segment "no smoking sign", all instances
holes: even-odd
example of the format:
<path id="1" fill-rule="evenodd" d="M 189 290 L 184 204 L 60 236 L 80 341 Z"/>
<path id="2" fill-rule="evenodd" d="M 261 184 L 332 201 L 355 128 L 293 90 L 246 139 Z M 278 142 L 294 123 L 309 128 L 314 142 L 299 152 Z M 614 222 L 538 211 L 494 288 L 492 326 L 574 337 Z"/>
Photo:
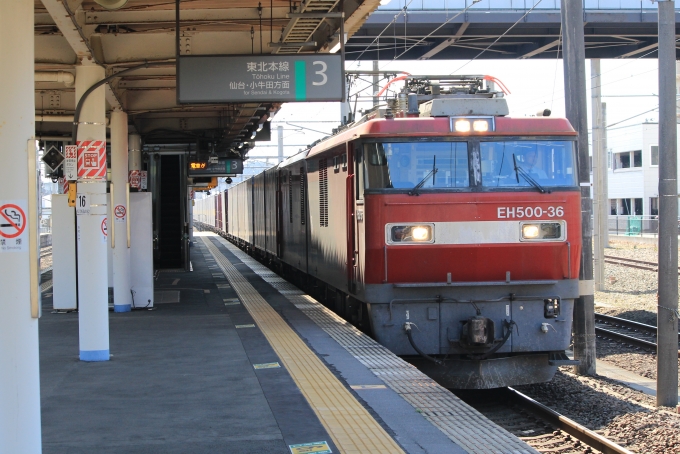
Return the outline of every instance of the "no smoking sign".
<path id="1" fill-rule="evenodd" d="M 116 205 L 114 209 L 114 218 L 115 222 L 125 222 L 126 220 L 126 207 L 123 205 Z"/>
<path id="2" fill-rule="evenodd" d="M 26 228 L 27 222 L 27 210 L 25 201 L 0 201 L 0 252 L 18 252 L 28 250 L 28 237 Z"/>

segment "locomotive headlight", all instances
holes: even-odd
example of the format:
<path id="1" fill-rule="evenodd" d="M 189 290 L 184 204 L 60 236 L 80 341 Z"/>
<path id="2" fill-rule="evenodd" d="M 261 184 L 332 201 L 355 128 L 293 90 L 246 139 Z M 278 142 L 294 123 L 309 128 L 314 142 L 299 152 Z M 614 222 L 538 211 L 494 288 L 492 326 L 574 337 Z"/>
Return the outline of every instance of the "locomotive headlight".
<path id="1" fill-rule="evenodd" d="M 388 224 L 387 227 L 387 243 L 392 244 L 421 243 L 430 243 L 434 242 L 433 229 L 433 225 L 429 224 L 400 225 Z"/>
<path id="2" fill-rule="evenodd" d="M 462 119 L 458 119 L 460 120 L 455 121 L 455 131 L 458 132 L 470 132 L 471 128 L 470 122 L 468 120 Z"/>
<path id="3" fill-rule="evenodd" d="M 495 130 L 495 122 L 494 117 L 450 117 L 450 128 L 452 132 L 467 133 L 473 132 L 478 133 L 483 133 Z"/>
<path id="4" fill-rule="evenodd" d="M 473 130 L 477 132 L 485 132 L 489 131 L 489 122 L 486 120 L 475 120 L 473 123 Z"/>
<path id="5" fill-rule="evenodd" d="M 413 241 L 426 241 L 430 238 L 431 234 L 431 230 L 429 226 L 416 226 L 411 229 Z"/>
<path id="6" fill-rule="evenodd" d="M 539 226 L 535 224 L 524 224 L 522 227 L 522 238 L 525 239 L 535 239 L 539 237 L 540 229 L 539 231 Z"/>
<path id="7" fill-rule="evenodd" d="M 520 223 L 521 241 L 563 241 L 567 235 L 565 234 L 566 226 L 563 220 L 559 222 L 532 222 Z"/>

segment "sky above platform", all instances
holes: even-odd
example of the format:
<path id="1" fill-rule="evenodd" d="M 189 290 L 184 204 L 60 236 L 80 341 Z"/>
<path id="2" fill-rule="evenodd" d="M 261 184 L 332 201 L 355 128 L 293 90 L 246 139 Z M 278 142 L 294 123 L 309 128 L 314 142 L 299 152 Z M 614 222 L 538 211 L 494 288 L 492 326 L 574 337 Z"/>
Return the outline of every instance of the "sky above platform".
<path id="1" fill-rule="evenodd" d="M 550 109 L 553 116 L 563 117 L 565 113 L 565 98 L 562 60 L 491 60 L 467 61 L 454 60 L 404 61 L 380 61 L 380 70 L 403 71 L 418 75 L 475 74 L 491 75 L 501 80 L 511 92 L 507 97 L 511 117 L 534 116 L 539 110 Z M 658 122 L 658 63 L 656 59 L 639 59 L 601 60 L 603 102 L 607 105 L 608 137 L 625 133 L 625 126 L 637 124 L 647 121 Z M 260 142 L 249 153 L 249 164 L 256 172 L 277 161 L 270 158 L 268 163 L 259 156 L 277 156 L 277 140 L 276 127 L 280 125 L 284 127 L 284 156 L 291 156 L 307 145 L 329 134 L 340 123 L 340 103 L 286 103 L 272 121 L 272 142 Z M 588 125 L 591 126 L 591 62 L 586 60 L 586 75 L 588 110 Z M 371 61 L 346 62 L 346 70 L 372 70 L 373 65 Z M 372 104 L 370 100 L 358 102 L 358 109 L 369 108 Z M 394 83 L 399 88 L 404 84 Z"/>

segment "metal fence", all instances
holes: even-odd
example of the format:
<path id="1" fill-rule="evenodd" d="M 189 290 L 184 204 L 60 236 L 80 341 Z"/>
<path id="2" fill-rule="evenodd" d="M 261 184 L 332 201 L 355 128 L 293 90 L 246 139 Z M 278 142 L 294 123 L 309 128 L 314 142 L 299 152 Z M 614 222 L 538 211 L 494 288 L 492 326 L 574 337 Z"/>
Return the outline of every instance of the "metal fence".
<path id="1" fill-rule="evenodd" d="M 658 216 L 642 215 L 618 215 L 614 216 L 610 215 L 608 218 L 608 230 L 610 234 L 625 236 L 636 236 L 640 237 L 645 236 L 657 237 L 659 226 Z"/>

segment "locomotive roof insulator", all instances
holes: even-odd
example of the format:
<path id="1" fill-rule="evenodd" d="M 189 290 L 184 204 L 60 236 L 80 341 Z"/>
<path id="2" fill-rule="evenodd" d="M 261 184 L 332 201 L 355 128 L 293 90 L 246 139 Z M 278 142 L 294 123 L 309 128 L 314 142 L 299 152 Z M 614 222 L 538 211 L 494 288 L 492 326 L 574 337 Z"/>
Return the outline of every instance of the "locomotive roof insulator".
<path id="1" fill-rule="evenodd" d="M 387 99 L 388 105 L 395 116 L 402 116 L 397 113 L 411 117 L 418 116 L 422 117 L 485 116 L 505 116 L 509 114 L 509 109 L 504 95 L 510 92 L 496 77 L 480 75 L 466 76 L 410 76 L 403 76 L 404 86 L 394 99 Z M 501 90 L 497 90 L 497 85 Z"/>

